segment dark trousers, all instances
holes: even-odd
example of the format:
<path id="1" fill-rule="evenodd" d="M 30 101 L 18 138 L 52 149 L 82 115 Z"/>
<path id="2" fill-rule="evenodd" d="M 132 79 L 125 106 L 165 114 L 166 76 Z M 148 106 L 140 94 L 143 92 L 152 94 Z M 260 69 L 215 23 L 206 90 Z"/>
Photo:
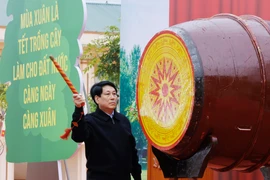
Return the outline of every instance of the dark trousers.
<path id="1" fill-rule="evenodd" d="M 99 172 L 87 171 L 87 180 L 131 180 L 130 173 L 122 173 L 124 172 L 117 174 L 111 174 L 104 172 Z"/>

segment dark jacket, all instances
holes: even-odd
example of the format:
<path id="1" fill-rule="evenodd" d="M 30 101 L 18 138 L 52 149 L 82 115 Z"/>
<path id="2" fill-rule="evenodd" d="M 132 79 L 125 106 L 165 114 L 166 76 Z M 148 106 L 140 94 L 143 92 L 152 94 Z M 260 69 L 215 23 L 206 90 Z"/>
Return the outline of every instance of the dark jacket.
<path id="1" fill-rule="evenodd" d="M 75 112 L 73 114 L 73 121 L 77 121 L 81 118 L 78 127 L 74 127 L 72 130 L 72 139 L 76 142 L 85 142 L 85 148 L 87 163 L 88 172 L 87 173 L 88 179 L 105 180 L 109 179 L 114 180 L 130 180 L 130 172 L 135 180 L 141 180 L 141 167 L 138 162 L 137 150 L 135 149 L 136 143 L 134 137 L 132 134 L 129 120 L 123 115 L 115 111 L 112 119 L 109 115 L 108 115 L 98 108 L 95 112 L 88 114 L 84 116 L 82 108 L 75 108 Z"/>

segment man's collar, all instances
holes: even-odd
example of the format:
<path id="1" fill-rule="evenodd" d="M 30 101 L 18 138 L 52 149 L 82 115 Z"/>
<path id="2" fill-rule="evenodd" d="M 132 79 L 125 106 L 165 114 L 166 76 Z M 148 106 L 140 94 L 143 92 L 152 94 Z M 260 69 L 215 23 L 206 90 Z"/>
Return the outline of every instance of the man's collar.
<path id="1" fill-rule="evenodd" d="M 114 111 L 113 110 L 112 114 L 105 113 L 108 115 L 109 115 L 112 119 L 114 115 Z"/>
<path id="2" fill-rule="evenodd" d="M 97 106 L 96 113 L 97 114 L 99 119 L 106 121 L 110 120 L 111 118 L 111 116 L 103 111 L 99 108 Z M 118 112 L 114 110 L 112 114 L 112 115 L 115 120 L 119 120 L 119 117 L 118 119 L 119 115 L 118 116 L 119 113 Z"/>

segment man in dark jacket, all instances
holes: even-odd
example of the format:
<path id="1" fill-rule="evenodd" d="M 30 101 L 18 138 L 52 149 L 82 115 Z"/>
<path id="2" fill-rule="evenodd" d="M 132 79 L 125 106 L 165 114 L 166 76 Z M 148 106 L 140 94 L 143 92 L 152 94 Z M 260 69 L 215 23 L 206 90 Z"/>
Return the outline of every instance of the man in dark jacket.
<path id="1" fill-rule="evenodd" d="M 135 149 L 136 143 L 134 137 L 132 134 L 129 120 L 123 115 L 119 113 L 115 110 L 118 100 L 117 90 L 115 85 L 111 82 L 107 81 L 102 81 L 93 85 L 90 91 L 91 97 L 97 105 L 97 108 L 95 112 L 85 115 L 81 112 L 83 112 L 82 104 L 86 102 L 81 95 L 75 94 L 72 96 L 75 104 L 75 111 L 73 114 L 73 122 L 78 122 L 78 126 L 72 129 L 72 139 L 76 142 L 85 142 L 85 150 L 87 162 L 87 180 L 131 180 L 130 174 L 132 174 L 134 180 L 141 180 L 141 167 L 138 162 L 137 150 Z"/>

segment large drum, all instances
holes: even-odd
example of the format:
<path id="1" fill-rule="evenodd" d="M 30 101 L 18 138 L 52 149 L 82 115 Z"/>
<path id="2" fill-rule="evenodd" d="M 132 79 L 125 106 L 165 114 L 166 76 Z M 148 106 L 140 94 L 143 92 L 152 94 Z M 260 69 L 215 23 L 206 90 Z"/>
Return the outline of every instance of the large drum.
<path id="1" fill-rule="evenodd" d="M 157 33 L 148 43 L 140 60 L 137 84 L 137 105 L 140 123 L 147 138 L 154 147 L 167 154 L 177 159 L 185 159 L 193 155 L 199 148 L 207 136 L 213 136 L 217 138 L 218 143 L 212 150 L 208 166 L 219 171 L 237 170 L 245 172 L 250 172 L 264 165 L 268 165 L 270 152 L 270 40 L 270 28 L 267 22 L 256 16 L 237 16 L 230 14 L 219 14 L 208 19 L 201 19 L 179 24 Z"/>

